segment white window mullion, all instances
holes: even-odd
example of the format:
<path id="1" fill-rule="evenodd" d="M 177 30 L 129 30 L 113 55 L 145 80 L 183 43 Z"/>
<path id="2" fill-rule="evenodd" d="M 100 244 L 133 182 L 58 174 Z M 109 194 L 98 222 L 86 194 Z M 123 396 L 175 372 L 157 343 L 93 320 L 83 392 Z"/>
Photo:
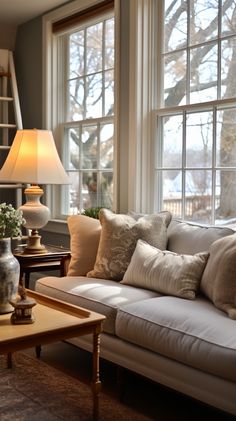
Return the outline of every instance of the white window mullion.
<path id="1" fill-rule="evenodd" d="M 154 160 L 151 153 L 152 149 L 152 105 L 153 95 L 152 89 L 153 71 L 152 62 L 149 58 L 153 53 L 153 35 L 152 31 L 153 25 L 153 2 L 146 0 L 130 0 L 130 73 L 129 82 L 130 88 L 129 95 L 130 99 L 129 116 L 130 125 L 129 130 L 129 153 L 130 157 L 129 164 L 129 198 L 128 209 L 140 212 L 150 212 L 153 200 L 153 191 L 154 185 L 153 180 L 155 174 L 150 170 L 154 168 Z"/>

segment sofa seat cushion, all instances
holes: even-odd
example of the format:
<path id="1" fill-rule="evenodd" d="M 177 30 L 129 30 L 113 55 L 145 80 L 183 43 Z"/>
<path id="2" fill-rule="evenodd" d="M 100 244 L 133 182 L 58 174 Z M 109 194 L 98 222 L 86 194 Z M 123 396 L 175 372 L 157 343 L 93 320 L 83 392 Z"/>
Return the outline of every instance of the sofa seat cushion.
<path id="1" fill-rule="evenodd" d="M 159 296 L 154 292 L 138 288 L 134 288 L 129 286 L 120 284 L 114 281 L 83 277 L 54 277 L 45 277 L 37 280 L 35 289 L 38 292 L 49 296 L 102 314 L 106 316 L 103 328 L 106 333 L 115 334 L 115 321 L 117 313 L 117 309 L 122 305 Z"/>
<path id="2" fill-rule="evenodd" d="M 194 301 L 166 296 L 164 297 L 155 298 L 126 305 L 118 310 L 116 321 L 116 335 L 122 339 L 138 345 L 165 356 L 206 372 L 217 375 L 229 380 L 236 381 L 236 322 L 230 319 L 221 311 L 215 308 L 211 302 L 204 298 L 198 298 Z"/>

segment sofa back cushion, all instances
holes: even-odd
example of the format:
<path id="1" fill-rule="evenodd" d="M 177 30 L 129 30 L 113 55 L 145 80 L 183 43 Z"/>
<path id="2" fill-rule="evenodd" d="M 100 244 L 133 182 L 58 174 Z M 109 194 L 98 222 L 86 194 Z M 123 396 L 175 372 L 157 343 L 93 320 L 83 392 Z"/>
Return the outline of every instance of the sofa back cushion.
<path id="1" fill-rule="evenodd" d="M 87 272 L 93 269 L 95 263 L 100 237 L 101 229 L 101 225 L 99 220 L 83 215 L 73 215 L 68 217 L 67 221 L 70 235 L 71 260 L 70 261 L 67 274 L 69 276 L 85 276 Z"/>
<path id="2" fill-rule="evenodd" d="M 225 227 L 207 226 L 202 225 L 193 223 L 180 221 L 172 219 L 167 232 L 168 238 L 168 242 L 167 249 L 174 252 L 181 254 L 194 254 L 205 251 L 208 251 L 211 244 L 215 241 L 223 237 L 234 234 L 234 231 L 229 228 Z"/>

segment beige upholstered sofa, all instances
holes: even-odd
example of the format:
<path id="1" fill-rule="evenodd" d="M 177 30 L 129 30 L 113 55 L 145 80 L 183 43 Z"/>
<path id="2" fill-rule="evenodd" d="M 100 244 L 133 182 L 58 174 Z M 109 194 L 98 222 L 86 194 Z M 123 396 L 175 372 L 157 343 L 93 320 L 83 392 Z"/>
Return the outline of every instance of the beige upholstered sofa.
<path id="1" fill-rule="evenodd" d="M 232 414 L 236 415 L 236 243 L 236 235 L 230 228 L 209 227 L 172 220 L 168 213 L 162 213 L 155 216 L 144 217 L 118 216 L 106 210 L 101 212 L 101 223 L 97 220 L 83 216 L 73 216 L 68 219 L 71 241 L 72 257 L 66 277 L 43 277 L 36 282 L 36 290 L 42 293 L 101 313 L 106 316 L 101 342 L 101 356 L 106 359 L 164 385 Z M 91 338 L 88 336 L 80 338 L 74 338 L 72 342 L 85 349 L 91 350 Z"/>

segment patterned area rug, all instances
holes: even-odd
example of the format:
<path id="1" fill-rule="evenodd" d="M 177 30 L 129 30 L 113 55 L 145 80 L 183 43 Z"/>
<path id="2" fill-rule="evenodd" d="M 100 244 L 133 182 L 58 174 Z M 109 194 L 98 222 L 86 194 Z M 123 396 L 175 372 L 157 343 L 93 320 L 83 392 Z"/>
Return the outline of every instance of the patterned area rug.
<path id="1" fill-rule="evenodd" d="M 0 421 L 55 421 L 59 420 L 72 421 L 88 421 L 92 420 L 92 393 L 89 386 L 65 374 L 43 362 L 26 354 L 20 352 L 14 354 L 13 365 L 12 369 L 6 368 L 6 356 L 0 356 Z M 100 395 L 100 402 L 99 419 L 102 421 L 147 421 L 151 419 L 141 415 L 110 397 L 101 392 Z"/>

